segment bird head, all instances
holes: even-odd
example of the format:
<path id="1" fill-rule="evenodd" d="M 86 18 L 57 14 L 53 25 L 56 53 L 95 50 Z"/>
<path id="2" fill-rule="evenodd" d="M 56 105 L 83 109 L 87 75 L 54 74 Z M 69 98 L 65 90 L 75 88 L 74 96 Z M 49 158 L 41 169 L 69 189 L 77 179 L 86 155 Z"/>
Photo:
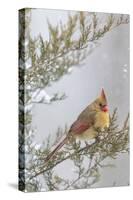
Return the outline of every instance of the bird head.
<path id="1" fill-rule="evenodd" d="M 102 90 L 99 97 L 94 101 L 94 108 L 96 111 L 100 111 L 107 112 L 109 111 L 107 100 L 104 90 L 103 88 Z"/>

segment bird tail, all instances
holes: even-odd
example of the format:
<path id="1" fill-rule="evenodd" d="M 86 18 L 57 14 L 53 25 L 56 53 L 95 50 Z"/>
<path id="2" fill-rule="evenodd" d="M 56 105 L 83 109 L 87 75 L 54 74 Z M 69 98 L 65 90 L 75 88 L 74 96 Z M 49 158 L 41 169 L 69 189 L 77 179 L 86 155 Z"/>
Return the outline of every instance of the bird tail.
<path id="1" fill-rule="evenodd" d="M 61 149 L 62 146 L 67 142 L 68 138 L 69 137 L 65 137 L 55 148 L 50 154 L 46 157 L 45 162 L 48 162 L 55 154 L 59 149 Z"/>

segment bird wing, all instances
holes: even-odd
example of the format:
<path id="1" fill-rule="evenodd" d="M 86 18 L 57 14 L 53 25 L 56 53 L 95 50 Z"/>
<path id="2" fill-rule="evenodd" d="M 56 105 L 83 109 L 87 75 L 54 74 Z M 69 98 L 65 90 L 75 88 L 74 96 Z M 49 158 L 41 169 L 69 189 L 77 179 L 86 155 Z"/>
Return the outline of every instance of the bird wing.
<path id="1" fill-rule="evenodd" d="M 89 105 L 85 110 L 82 111 L 80 115 L 79 115 L 77 119 L 72 125 L 70 128 L 69 133 L 72 132 L 70 133 L 77 134 L 81 134 L 88 129 L 94 125 L 95 121 L 95 112 L 90 110 L 90 109 Z"/>
<path id="2" fill-rule="evenodd" d="M 81 120 L 76 120 L 72 125 L 69 131 L 69 133 L 78 134 L 82 134 L 83 132 L 91 127 L 91 123 Z"/>

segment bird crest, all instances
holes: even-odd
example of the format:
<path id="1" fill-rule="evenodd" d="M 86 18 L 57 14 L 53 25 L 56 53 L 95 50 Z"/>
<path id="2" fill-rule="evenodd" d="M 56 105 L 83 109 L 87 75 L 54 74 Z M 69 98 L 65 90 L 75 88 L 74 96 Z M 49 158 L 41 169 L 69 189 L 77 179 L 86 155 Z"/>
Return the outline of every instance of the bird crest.
<path id="1" fill-rule="evenodd" d="M 105 100 L 103 101 L 107 103 L 107 100 L 104 89 L 102 87 L 101 95 L 100 95 L 102 100 Z"/>

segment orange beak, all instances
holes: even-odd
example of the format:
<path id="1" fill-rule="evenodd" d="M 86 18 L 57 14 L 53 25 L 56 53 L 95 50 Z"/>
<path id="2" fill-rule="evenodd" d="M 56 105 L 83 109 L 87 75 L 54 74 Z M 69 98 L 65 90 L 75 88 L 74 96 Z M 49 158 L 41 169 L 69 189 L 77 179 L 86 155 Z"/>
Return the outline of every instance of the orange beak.
<path id="1" fill-rule="evenodd" d="M 102 107 L 102 111 L 107 112 L 109 111 L 109 109 L 107 105 L 105 105 Z"/>

